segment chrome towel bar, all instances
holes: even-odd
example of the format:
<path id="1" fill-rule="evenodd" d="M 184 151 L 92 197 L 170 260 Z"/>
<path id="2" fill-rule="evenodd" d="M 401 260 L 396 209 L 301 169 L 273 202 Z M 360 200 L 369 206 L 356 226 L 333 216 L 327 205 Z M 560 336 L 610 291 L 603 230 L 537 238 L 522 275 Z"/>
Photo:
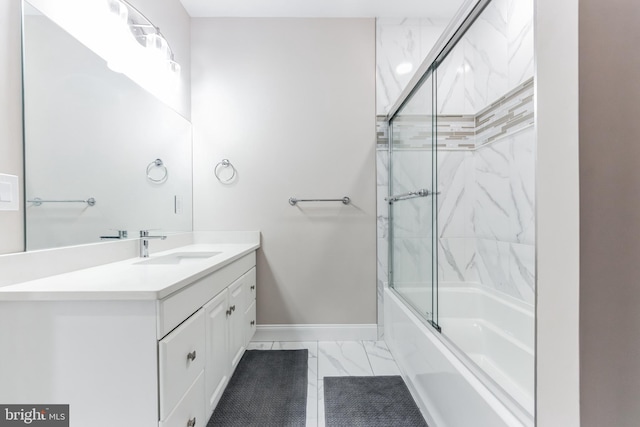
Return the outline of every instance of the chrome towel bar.
<path id="1" fill-rule="evenodd" d="M 35 206 L 40 206 L 44 203 L 85 203 L 89 206 L 95 206 L 96 202 L 95 198 L 92 197 L 85 200 L 44 200 L 37 197 L 31 200 L 27 200 L 27 202 L 31 203 Z"/>
<path id="2" fill-rule="evenodd" d="M 439 192 L 434 193 L 426 189 L 418 189 L 420 190 L 400 194 L 384 198 L 387 202 L 392 203 L 398 201 L 406 200 L 419 197 L 426 197 L 431 196 L 435 194 L 439 194 Z"/>
<path id="3" fill-rule="evenodd" d="M 289 198 L 289 203 L 291 206 L 295 206 L 298 202 L 341 202 L 345 205 L 348 205 L 351 201 L 350 197 L 345 196 L 345 197 L 338 199 L 298 199 L 294 197 Z"/>

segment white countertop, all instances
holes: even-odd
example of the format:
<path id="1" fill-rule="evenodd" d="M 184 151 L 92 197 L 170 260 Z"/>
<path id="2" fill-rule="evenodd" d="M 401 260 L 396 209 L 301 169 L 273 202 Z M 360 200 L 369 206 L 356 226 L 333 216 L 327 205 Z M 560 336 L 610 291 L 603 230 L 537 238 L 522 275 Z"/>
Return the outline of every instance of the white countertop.
<path id="1" fill-rule="evenodd" d="M 21 283 L 0 287 L 0 301 L 105 300 L 159 300 L 195 281 L 225 266 L 259 248 L 259 243 L 234 244 L 193 244 L 154 254 L 149 258 L 134 258 Z M 221 252 L 220 254 L 204 259 L 183 264 L 136 264 L 142 261 L 170 254 L 184 252 Z"/>

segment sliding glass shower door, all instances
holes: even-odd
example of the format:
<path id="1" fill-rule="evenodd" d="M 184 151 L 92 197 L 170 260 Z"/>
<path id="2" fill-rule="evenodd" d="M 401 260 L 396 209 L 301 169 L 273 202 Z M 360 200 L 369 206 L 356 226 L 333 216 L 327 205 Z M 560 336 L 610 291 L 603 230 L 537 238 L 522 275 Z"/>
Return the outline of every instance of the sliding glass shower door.
<path id="1" fill-rule="evenodd" d="M 429 73 L 391 121 L 390 162 L 390 194 L 388 198 L 390 223 L 390 286 L 412 307 L 431 323 L 434 327 L 438 328 L 437 270 L 437 251 L 435 246 L 434 231 L 436 227 L 436 204 L 434 192 L 436 187 L 436 156 L 434 116 L 433 76 Z"/>
<path id="2" fill-rule="evenodd" d="M 505 2 L 482 1 L 433 60 L 430 69 L 390 120 L 390 193 L 389 197 L 390 263 L 390 285 L 405 302 L 441 333 L 435 334 L 459 360 L 526 425 L 534 425 L 535 381 L 535 154 L 536 150 L 533 63 L 533 1 L 523 0 L 509 5 Z"/>

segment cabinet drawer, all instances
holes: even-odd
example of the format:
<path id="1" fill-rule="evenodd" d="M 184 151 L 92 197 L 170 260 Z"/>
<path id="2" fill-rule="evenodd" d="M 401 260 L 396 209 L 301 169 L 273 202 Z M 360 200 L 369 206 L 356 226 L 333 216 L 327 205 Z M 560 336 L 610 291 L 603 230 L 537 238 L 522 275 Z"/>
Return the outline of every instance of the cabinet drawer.
<path id="1" fill-rule="evenodd" d="M 190 318 L 159 342 L 160 419 L 165 419 L 173 409 L 189 387 L 203 370 L 205 359 L 205 318 L 203 310 L 199 310 Z"/>
<path id="2" fill-rule="evenodd" d="M 184 427 L 188 426 L 203 427 L 207 425 L 208 420 L 206 419 L 204 385 L 204 372 L 201 372 L 194 382 L 184 395 L 175 408 L 168 416 L 159 423 L 159 427 Z"/>
<path id="3" fill-rule="evenodd" d="M 245 307 L 249 307 L 256 298 L 256 268 L 254 267 L 246 273 L 244 278 L 245 282 L 246 289 L 245 296 Z"/>
<path id="4" fill-rule="evenodd" d="M 256 330 L 256 302 L 254 301 L 245 313 L 244 317 L 245 325 L 244 335 L 245 343 L 245 348 L 251 340 Z"/>

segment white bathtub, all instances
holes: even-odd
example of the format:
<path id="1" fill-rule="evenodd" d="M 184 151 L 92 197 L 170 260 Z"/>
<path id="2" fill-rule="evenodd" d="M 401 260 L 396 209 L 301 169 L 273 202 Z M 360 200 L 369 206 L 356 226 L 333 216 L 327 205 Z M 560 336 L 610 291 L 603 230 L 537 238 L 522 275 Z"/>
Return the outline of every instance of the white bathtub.
<path id="1" fill-rule="evenodd" d="M 410 388 L 422 406 L 430 426 L 447 427 L 484 426 L 488 427 L 533 425 L 534 355 L 533 349 L 534 317 L 532 307 L 511 298 L 502 296 L 477 284 L 441 284 L 439 288 L 439 322 L 443 333 L 441 337 L 417 317 L 393 291 L 387 289 L 385 293 L 385 338 Z M 429 301 L 426 297 L 419 298 L 426 291 L 424 287 L 402 287 L 403 296 L 418 301 Z M 451 343 L 464 353 L 496 383 L 498 388 L 472 364 L 462 362 Z M 430 311 L 429 307 L 415 307 L 421 312 Z M 501 387 L 505 392 L 500 400 L 497 396 Z"/>

